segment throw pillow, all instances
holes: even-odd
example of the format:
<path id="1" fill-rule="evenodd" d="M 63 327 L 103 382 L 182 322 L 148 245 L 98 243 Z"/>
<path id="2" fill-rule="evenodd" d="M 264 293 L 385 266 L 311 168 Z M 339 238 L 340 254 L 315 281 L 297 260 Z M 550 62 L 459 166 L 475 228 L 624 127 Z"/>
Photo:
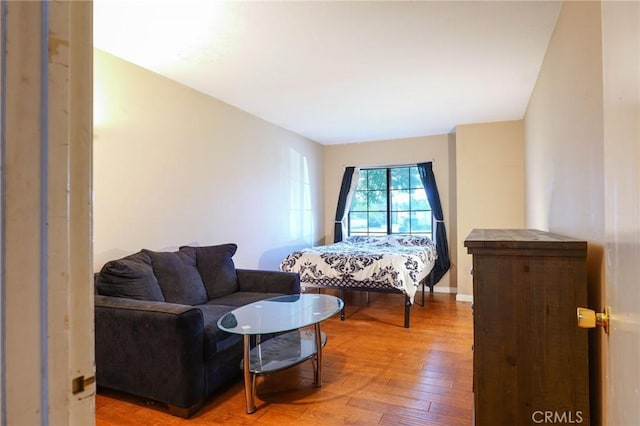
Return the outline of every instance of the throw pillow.
<path id="1" fill-rule="evenodd" d="M 121 259 L 110 261 L 105 264 L 98 275 L 96 281 L 96 289 L 98 294 L 102 295 L 127 298 L 139 300 L 164 302 L 165 300 L 156 278 L 152 270 L 149 257 L 141 252 L 134 254 Z"/>
<path id="2" fill-rule="evenodd" d="M 196 265 L 202 279 L 206 288 L 209 300 L 239 291 L 238 290 L 238 282 L 235 265 L 232 259 L 237 249 L 237 245 L 232 243 L 212 246 L 194 247 L 185 246 L 180 248 L 180 250 L 191 255 L 195 252 L 196 258 Z"/>
<path id="3" fill-rule="evenodd" d="M 150 257 L 153 270 L 163 294 L 166 302 L 189 305 L 197 305 L 207 303 L 207 295 L 205 287 L 194 262 L 182 253 L 178 252 L 159 252 L 143 249 L 143 252 Z"/>

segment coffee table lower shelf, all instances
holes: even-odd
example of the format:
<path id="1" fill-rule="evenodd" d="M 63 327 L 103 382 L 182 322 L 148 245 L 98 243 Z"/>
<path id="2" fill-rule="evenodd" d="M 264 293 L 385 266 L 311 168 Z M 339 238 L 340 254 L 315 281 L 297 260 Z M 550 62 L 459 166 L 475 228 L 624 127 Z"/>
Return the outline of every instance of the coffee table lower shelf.
<path id="1" fill-rule="evenodd" d="M 313 364 L 314 374 L 314 385 L 319 388 L 321 384 L 322 347 L 326 346 L 327 336 L 321 330 L 318 322 L 313 329 L 300 329 L 281 334 L 258 344 L 249 351 L 250 344 L 249 335 L 244 335 L 245 355 L 240 366 L 243 371 L 248 414 L 255 412 L 255 383 L 257 375 L 266 375 L 286 369 L 311 359 Z M 249 359 L 248 367 L 245 360 Z M 248 351 L 250 356 L 245 357 Z M 318 351 L 318 344 L 321 344 Z"/>

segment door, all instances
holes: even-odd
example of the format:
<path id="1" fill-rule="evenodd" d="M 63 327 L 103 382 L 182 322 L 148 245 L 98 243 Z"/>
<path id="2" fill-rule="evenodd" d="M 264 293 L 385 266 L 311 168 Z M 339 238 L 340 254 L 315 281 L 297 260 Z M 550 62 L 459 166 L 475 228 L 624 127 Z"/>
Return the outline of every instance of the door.
<path id="1" fill-rule="evenodd" d="M 94 375 L 91 218 L 92 14 L 92 2 L 16 2 L 1 1 L 0 7 L 0 152 L 2 163 L 0 171 L 0 317 L 0 425 L 92 425 L 94 421 Z"/>
<path id="2" fill-rule="evenodd" d="M 611 306 L 611 333 L 605 340 L 603 357 L 605 368 L 604 390 L 605 396 L 603 417 L 606 425 L 613 426 L 640 425 L 640 365 L 640 242 L 640 107 L 640 2 L 608 2 L 602 3 L 604 139 L 606 271 L 605 304 Z"/>

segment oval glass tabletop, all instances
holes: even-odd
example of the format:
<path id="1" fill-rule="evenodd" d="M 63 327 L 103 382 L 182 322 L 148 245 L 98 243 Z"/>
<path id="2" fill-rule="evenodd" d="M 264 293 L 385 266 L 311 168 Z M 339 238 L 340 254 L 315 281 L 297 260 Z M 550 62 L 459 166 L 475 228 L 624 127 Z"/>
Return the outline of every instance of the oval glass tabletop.
<path id="1" fill-rule="evenodd" d="M 343 301 L 335 296 L 319 294 L 295 294 L 276 297 L 259 301 L 237 308 L 218 319 L 218 328 L 231 333 L 247 335 L 274 333 L 293 330 L 318 323 L 338 313 L 343 307 Z"/>

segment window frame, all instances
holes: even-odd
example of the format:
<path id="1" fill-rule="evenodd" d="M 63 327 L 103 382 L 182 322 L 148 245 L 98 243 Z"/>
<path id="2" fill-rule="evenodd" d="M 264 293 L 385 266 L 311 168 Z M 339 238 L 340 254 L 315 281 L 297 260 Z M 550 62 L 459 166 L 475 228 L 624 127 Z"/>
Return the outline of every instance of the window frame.
<path id="1" fill-rule="evenodd" d="M 386 200 L 386 211 L 372 209 L 369 203 L 369 194 L 365 197 L 367 205 L 366 210 L 352 210 L 358 196 L 354 196 L 347 215 L 347 236 L 358 235 L 374 236 L 391 235 L 413 235 L 426 236 L 433 240 L 433 234 L 435 227 L 435 222 L 433 214 L 433 210 L 426 196 L 426 192 L 418 173 L 416 165 L 398 165 L 396 166 L 378 166 L 363 168 L 360 169 L 360 180 L 362 177 L 362 173 L 366 173 L 367 179 L 367 185 L 366 189 L 361 189 L 358 183 L 355 190 L 356 194 L 362 192 L 384 191 Z M 393 210 L 393 191 L 409 191 L 409 210 Z M 419 212 L 426 212 L 429 216 L 429 225 L 426 231 L 414 231 L 412 228 L 412 219 L 413 214 Z M 409 187 L 394 188 L 392 184 L 392 175 L 394 170 L 399 170 L 402 169 L 408 169 L 409 177 Z M 384 170 L 386 182 L 383 190 L 376 188 L 370 189 L 368 180 L 370 172 Z M 380 213 L 382 212 L 386 213 L 386 232 L 378 231 L 373 231 L 370 222 L 371 213 Z M 408 224 L 409 222 L 408 230 L 397 231 L 394 233 L 393 226 L 397 223 L 392 221 L 393 215 L 399 213 L 407 213 L 409 217 Z M 411 191 L 419 190 L 424 191 L 426 205 L 426 209 L 418 208 L 413 209 L 411 206 L 412 200 Z M 352 224 L 352 213 L 366 213 L 366 231 L 362 231 L 360 227 L 353 231 Z M 412 176 L 418 176 L 417 185 L 415 185 Z M 415 173 L 411 172 L 413 168 Z"/>

